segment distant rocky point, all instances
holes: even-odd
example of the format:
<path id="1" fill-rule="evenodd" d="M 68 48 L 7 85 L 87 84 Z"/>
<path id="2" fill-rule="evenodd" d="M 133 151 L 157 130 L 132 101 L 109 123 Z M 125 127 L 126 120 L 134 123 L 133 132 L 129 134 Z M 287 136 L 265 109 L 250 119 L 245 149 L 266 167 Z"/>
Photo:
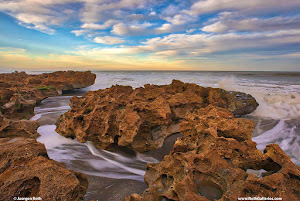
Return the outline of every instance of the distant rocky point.
<path id="1" fill-rule="evenodd" d="M 248 114 L 255 110 L 258 104 L 252 96 L 244 93 L 236 92 L 230 92 L 216 88 L 207 88 L 194 84 L 184 83 L 178 80 L 174 80 L 170 85 L 146 85 L 142 87 L 134 89 L 129 86 L 112 86 L 111 88 L 95 91 L 90 91 L 81 97 L 72 97 L 70 105 L 71 109 L 66 113 L 60 117 L 56 123 L 57 127 L 56 131 L 63 136 L 72 138 L 76 138 L 81 142 L 92 141 L 95 146 L 101 149 L 106 149 L 113 144 L 130 148 L 138 152 L 143 152 L 156 149 L 162 146 L 166 137 L 174 133 L 179 132 L 178 124 L 185 116 L 188 112 L 192 112 L 197 109 L 203 108 L 209 105 L 213 105 L 227 109 L 237 115 Z"/>

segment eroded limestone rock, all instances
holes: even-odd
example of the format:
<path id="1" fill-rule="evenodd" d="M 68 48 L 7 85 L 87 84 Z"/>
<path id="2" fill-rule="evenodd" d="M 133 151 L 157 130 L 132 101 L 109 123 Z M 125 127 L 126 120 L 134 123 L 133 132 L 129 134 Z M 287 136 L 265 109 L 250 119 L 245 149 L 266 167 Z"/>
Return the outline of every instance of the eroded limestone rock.
<path id="1" fill-rule="evenodd" d="M 34 139 L 24 138 L 0 138 L 0 194 L 1 200 L 9 201 L 16 197 L 41 197 L 44 201 L 57 200 L 82 200 L 87 188 L 88 183 L 85 175 L 75 171 L 66 169 L 63 163 L 59 163 L 53 160 L 49 159 L 44 145 L 35 141 Z"/>
<path id="2" fill-rule="evenodd" d="M 51 96 L 55 96 L 61 94 L 63 90 L 67 90 L 81 88 L 93 85 L 96 77 L 97 76 L 89 71 L 85 72 L 63 71 L 59 71 L 52 73 L 45 73 L 36 75 L 26 74 L 25 72 L 17 73 L 19 72 L 11 73 L 0 74 L 0 110 L 5 117 L 12 119 L 28 119 L 34 115 L 33 113 L 35 105 L 44 99 Z"/>
<path id="3" fill-rule="evenodd" d="M 0 138 L 8 138 L 21 137 L 36 138 L 40 135 L 37 132 L 38 126 L 39 128 L 39 124 L 37 121 L 25 120 L 11 120 L 4 117 L 0 111 Z"/>
<path id="4" fill-rule="evenodd" d="M 156 149 L 162 146 L 165 138 L 171 134 L 179 131 L 178 124 L 184 117 L 187 113 L 206 106 L 210 104 L 229 109 L 229 110 L 238 114 L 244 114 L 252 112 L 258 105 L 253 97 L 244 93 L 232 92 L 228 92 L 221 89 L 211 88 L 205 88 L 194 84 L 184 83 L 174 79 L 170 85 L 148 85 L 135 89 L 129 86 L 113 86 L 107 89 L 87 92 L 84 96 L 71 98 L 71 109 L 66 113 L 60 117 L 56 124 L 58 133 L 66 137 L 76 138 L 81 142 L 92 141 L 95 146 L 101 149 L 106 149 L 112 144 L 117 144 L 120 146 L 126 146 L 139 152 L 143 152 Z"/>
<path id="5" fill-rule="evenodd" d="M 164 160 L 156 164 L 148 164 L 145 176 L 145 181 L 149 188 L 141 195 L 136 194 L 126 197 L 125 201 L 150 201 L 173 200 L 187 201 L 193 200 L 197 201 L 220 200 L 229 201 L 236 200 L 240 197 L 279 197 L 285 200 L 295 201 L 300 199 L 300 170 L 280 148 L 277 144 L 268 145 L 262 154 L 257 148 L 256 150 L 256 143 L 251 140 L 251 134 L 254 128 L 254 124 L 251 120 L 234 118 L 233 114 L 229 112 L 225 109 L 210 105 L 208 107 L 196 110 L 192 113 L 188 113 L 185 119 L 180 125 L 180 131 L 184 136 L 175 142 L 174 149 L 169 155 L 165 156 Z M 248 169 L 257 170 L 265 170 L 261 177 L 248 173 Z"/>
<path id="6" fill-rule="evenodd" d="M 39 136 L 37 129 L 40 124 L 36 121 L 25 120 L 32 117 L 35 105 L 47 97 L 54 96 L 61 94 L 63 90 L 85 87 L 93 84 L 95 80 L 95 75 L 90 72 L 76 72 L 70 71 L 64 72 L 47 73 L 38 75 L 29 75 L 23 72 L 21 73 L 0 74 L 0 200 L 13 200 L 14 197 L 40 197 L 44 200 L 82 200 L 88 184 L 86 176 L 81 173 L 66 169 L 64 165 L 53 160 L 49 159 L 44 145 L 29 138 L 35 138 Z"/>

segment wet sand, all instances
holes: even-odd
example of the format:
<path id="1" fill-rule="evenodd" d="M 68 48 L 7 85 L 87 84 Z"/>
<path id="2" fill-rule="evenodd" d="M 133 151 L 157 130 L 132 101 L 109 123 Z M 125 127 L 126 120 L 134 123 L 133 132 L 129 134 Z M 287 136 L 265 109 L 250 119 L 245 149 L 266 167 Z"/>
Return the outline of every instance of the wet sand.
<path id="1" fill-rule="evenodd" d="M 102 201 L 123 201 L 125 196 L 132 195 L 130 194 L 135 193 L 142 194 L 143 192 L 147 187 L 147 185 L 143 182 L 133 180 L 121 179 L 113 179 L 102 177 L 93 176 L 87 175 L 88 176 L 89 186 L 86 195 L 84 196 L 84 200 L 87 201 L 95 200 Z"/>

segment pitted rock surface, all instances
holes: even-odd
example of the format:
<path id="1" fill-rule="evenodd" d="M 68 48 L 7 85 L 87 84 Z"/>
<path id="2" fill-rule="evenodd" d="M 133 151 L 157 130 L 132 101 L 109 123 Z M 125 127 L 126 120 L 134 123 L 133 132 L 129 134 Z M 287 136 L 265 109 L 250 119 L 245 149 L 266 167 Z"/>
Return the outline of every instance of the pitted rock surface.
<path id="1" fill-rule="evenodd" d="M 66 71 L 58 71 L 51 73 L 46 73 L 34 75 L 23 72 L 7 73 L 0 74 L 0 110 L 5 117 L 12 119 L 21 119 L 25 118 L 28 119 L 34 115 L 33 113 L 35 105 L 44 99 L 48 97 L 60 95 L 63 90 L 68 90 L 82 88 L 92 85 L 95 81 L 96 75 L 88 71 L 84 72 Z"/>
<path id="2" fill-rule="evenodd" d="M 210 105 L 208 107 L 196 110 L 192 113 L 188 113 L 185 119 L 180 125 L 180 131 L 184 136 L 176 141 L 174 146 L 174 150 L 159 163 L 147 165 L 146 173 L 144 178 L 146 183 L 149 187 L 142 195 L 134 194 L 125 198 L 126 201 L 150 201 L 173 200 L 188 201 L 192 200 L 196 201 L 222 200 L 227 201 L 238 200 L 239 197 L 277 197 L 283 200 L 288 200 L 295 201 L 300 199 L 300 170 L 280 148 L 277 144 L 268 145 L 263 153 L 256 148 L 256 143 L 251 140 L 251 134 L 254 128 L 254 124 L 251 120 L 234 118 L 233 114 L 225 109 Z M 260 170 L 263 169 L 264 173 L 260 177 L 249 172 L 249 170 Z"/>
<path id="3" fill-rule="evenodd" d="M 14 197 L 22 197 L 20 198 L 29 197 L 41 197 L 44 201 L 57 200 L 82 200 L 87 188 L 88 184 L 87 178 L 84 174 L 71 170 L 66 169 L 63 163 L 59 163 L 53 160 L 49 159 L 44 145 L 35 141 L 34 139 L 24 138 L 0 138 L 0 194 L 1 200 L 8 201 L 13 200 Z"/>
<path id="4" fill-rule="evenodd" d="M 228 92 L 224 90 L 215 88 L 205 88 L 195 84 L 184 83 L 174 79 L 170 85 L 146 85 L 142 87 L 134 89 L 129 86 L 113 86 L 107 89 L 95 91 L 91 91 L 80 97 L 72 97 L 70 105 L 72 109 L 60 117 L 56 124 L 58 133 L 66 137 L 76 138 L 81 142 L 92 141 L 95 146 L 101 149 L 106 149 L 113 144 L 121 146 L 126 146 L 139 152 L 143 152 L 155 149 L 161 147 L 166 137 L 174 133 L 179 132 L 178 123 L 184 118 L 187 113 L 206 106 L 210 104 L 224 108 L 237 114 L 246 114 L 255 110 L 258 105 L 253 97 L 247 94 L 236 92 Z M 242 140 L 246 136 L 240 136 Z"/>

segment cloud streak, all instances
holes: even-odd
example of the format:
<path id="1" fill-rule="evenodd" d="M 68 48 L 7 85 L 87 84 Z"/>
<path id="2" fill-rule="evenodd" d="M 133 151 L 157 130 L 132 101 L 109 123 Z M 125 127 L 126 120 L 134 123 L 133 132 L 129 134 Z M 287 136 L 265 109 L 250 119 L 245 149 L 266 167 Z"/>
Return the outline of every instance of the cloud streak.
<path id="1" fill-rule="evenodd" d="M 221 13 L 214 23 L 206 26 L 202 28 L 203 31 L 208 32 L 222 33 L 229 32 L 239 32 L 252 31 L 256 32 L 263 31 L 270 31 L 283 30 L 296 29 L 300 27 L 300 15 L 290 16 L 277 17 L 263 18 L 242 18 L 238 15 L 231 13 L 227 12 L 225 13 Z"/>
<path id="2" fill-rule="evenodd" d="M 300 6 L 300 2 L 297 0 L 288 0 L 290 1 L 282 0 L 262 0 L 264 1 L 258 0 L 245 1 L 237 0 L 199 0 L 192 5 L 190 10 L 184 11 L 187 13 L 193 15 L 197 15 L 219 11 L 231 10 L 240 11 L 247 13 L 271 12 L 281 10 L 281 11 L 286 10 L 297 10 Z"/>

